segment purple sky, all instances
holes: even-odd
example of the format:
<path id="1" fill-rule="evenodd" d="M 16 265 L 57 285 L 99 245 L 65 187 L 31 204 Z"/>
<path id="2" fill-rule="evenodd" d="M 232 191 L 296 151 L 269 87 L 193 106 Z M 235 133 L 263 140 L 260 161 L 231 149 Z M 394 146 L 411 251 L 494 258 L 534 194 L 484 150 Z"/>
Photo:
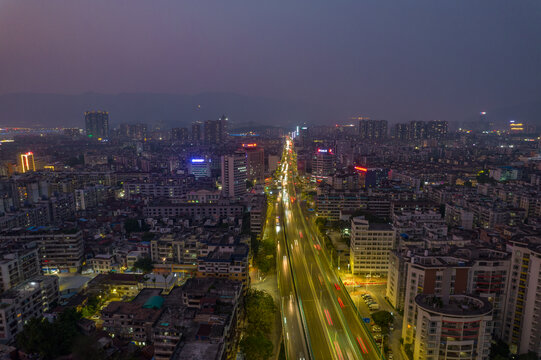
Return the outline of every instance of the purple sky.
<path id="1" fill-rule="evenodd" d="M 74 94 L 88 91 L 109 93 L 136 92 L 196 93 L 210 91 L 218 91 L 328 104 L 345 108 L 352 113 L 367 114 L 382 118 L 441 119 L 452 120 L 472 112 L 541 99 L 541 0 L 466 0 L 450 1 L 428 0 L 259 0 L 0 0 L 0 94 L 15 92 L 40 92 Z"/>

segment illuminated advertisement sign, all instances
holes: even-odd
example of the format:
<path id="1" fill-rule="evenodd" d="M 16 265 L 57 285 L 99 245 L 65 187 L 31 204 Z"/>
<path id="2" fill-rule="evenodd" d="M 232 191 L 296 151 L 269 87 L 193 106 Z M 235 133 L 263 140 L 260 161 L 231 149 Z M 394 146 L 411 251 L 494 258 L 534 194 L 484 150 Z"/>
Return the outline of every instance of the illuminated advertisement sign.
<path id="1" fill-rule="evenodd" d="M 367 172 L 367 168 L 358 166 L 355 166 L 355 170 L 363 172 Z"/>
<path id="2" fill-rule="evenodd" d="M 197 158 L 191 159 L 191 162 L 194 163 L 201 163 L 205 162 L 205 159 Z"/>

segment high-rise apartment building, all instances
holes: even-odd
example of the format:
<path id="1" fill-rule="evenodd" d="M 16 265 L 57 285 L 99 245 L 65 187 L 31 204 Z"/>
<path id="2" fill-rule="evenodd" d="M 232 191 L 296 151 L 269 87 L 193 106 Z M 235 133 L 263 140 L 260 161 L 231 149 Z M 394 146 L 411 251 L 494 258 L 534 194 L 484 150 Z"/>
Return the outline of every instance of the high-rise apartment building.
<path id="1" fill-rule="evenodd" d="M 203 140 L 203 132 L 202 123 L 198 121 L 191 124 L 191 140 L 193 144 L 197 144 L 202 142 Z"/>
<path id="2" fill-rule="evenodd" d="M 171 131 L 171 140 L 176 142 L 185 143 L 189 140 L 188 133 L 188 128 L 184 127 L 181 128 L 173 128 Z"/>
<path id="3" fill-rule="evenodd" d="M 204 124 L 204 133 L 203 135 L 205 144 L 217 144 L 221 143 L 224 139 L 224 133 L 223 129 L 224 123 L 222 120 L 207 120 Z"/>
<path id="4" fill-rule="evenodd" d="M 415 332 L 416 320 L 416 307 L 415 298 L 419 294 L 442 296 L 447 298 L 452 294 L 464 294 L 467 292 L 468 276 L 469 269 L 463 259 L 458 259 L 451 257 L 440 257 L 430 256 L 425 252 L 425 256 L 417 256 L 406 263 L 405 272 L 406 280 L 405 285 L 404 316 L 402 332 L 402 336 L 405 344 L 412 343 L 416 336 Z"/>
<path id="5" fill-rule="evenodd" d="M 479 122 L 477 127 L 475 128 L 478 130 L 482 132 L 486 131 L 490 131 L 492 127 L 492 125 L 489 121 L 488 119 L 487 112 L 483 111 L 479 113 Z"/>
<path id="6" fill-rule="evenodd" d="M 229 120 L 227 116 L 226 115 L 222 115 L 219 120 L 221 123 L 222 135 L 223 139 L 221 140 L 225 140 L 226 135 L 227 136 L 229 129 Z"/>
<path id="7" fill-rule="evenodd" d="M 423 121 L 412 121 L 409 123 L 408 130 L 409 130 L 408 139 L 413 141 L 418 140 L 422 140 L 426 138 L 426 123 Z"/>
<path id="8" fill-rule="evenodd" d="M 85 126 L 86 134 L 89 138 L 100 139 L 105 139 L 109 137 L 109 113 L 105 111 L 87 111 L 84 113 L 85 121 Z"/>
<path id="9" fill-rule="evenodd" d="M 402 140 L 402 141 L 410 139 L 409 138 L 409 124 L 403 123 L 399 123 L 401 124 L 396 124 L 393 126 L 392 137 L 397 140 Z"/>
<path id="10" fill-rule="evenodd" d="M 446 137 L 448 132 L 448 122 L 446 121 L 438 120 L 434 120 L 427 123 L 426 136 L 429 139 L 442 139 Z"/>
<path id="11" fill-rule="evenodd" d="M 34 156 L 33 152 L 26 152 L 28 153 L 19 154 L 18 161 L 18 171 L 21 173 L 32 172 L 36 171 Z"/>
<path id="12" fill-rule="evenodd" d="M 541 237 L 528 236 L 516 241 L 512 240 L 508 246 L 512 254 L 507 293 L 507 302 L 505 312 L 503 338 L 510 346 L 511 352 L 521 354 L 531 351 L 541 357 Z"/>
<path id="13" fill-rule="evenodd" d="M 489 359 L 491 341 L 492 315 L 492 306 L 488 300 L 470 295 L 456 295 L 440 296 L 421 294 L 415 296 L 415 317 L 413 327 L 415 331 L 413 346 L 413 358 L 417 360 L 449 360 L 453 359 L 484 360 Z"/>
<path id="14" fill-rule="evenodd" d="M 224 197 L 240 199 L 245 195 L 246 191 L 247 170 L 246 155 L 244 152 L 235 152 L 234 154 L 222 156 L 221 161 L 222 192 Z"/>
<path id="15" fill-rule="evenodd" d="M 264 149 L 262 147 L 258 147 L 256 143 L 250 143 L 242 145 L 246 153 L 247 171 L 247 179 L 253 182 L 260 184 L 264 183 L 265 161 Z"/>
<path id="16" fill-rule="evenodd" d="M 388 124 L 387 120 L 377 120 L 363 119 L 359 121 L 359 133 L 360 139 L 377 140 L 381 140 L 387 137 L 388 128 Z"/>
<path id="17" fill-rule="evenodd" d="M 395 232 L 390 224 L 385 224 L 371 223 L 363 217 L 354 217 L 351 221 L 350 261 L 352 274 L 368 274 L 375 273 L 387 275 L 389 263 L 389 253 L 393 246 L 395 237 Z"/>

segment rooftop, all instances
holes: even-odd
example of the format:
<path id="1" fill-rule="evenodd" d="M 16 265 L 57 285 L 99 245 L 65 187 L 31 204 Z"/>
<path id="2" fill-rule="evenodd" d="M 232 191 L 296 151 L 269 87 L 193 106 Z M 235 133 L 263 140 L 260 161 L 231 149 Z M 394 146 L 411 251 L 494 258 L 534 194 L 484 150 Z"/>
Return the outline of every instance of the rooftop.
<path id="1" fill-rule="evenodd" d="M 450 295 L 448 299 L 429 294 L 420 294 L 416 296 L 415 300 L 418 306 L 428 311 L 451 316 L 476 316 L 488 314 L 492 311 L 492 306 L 488 300 L 472 295 Z"/>

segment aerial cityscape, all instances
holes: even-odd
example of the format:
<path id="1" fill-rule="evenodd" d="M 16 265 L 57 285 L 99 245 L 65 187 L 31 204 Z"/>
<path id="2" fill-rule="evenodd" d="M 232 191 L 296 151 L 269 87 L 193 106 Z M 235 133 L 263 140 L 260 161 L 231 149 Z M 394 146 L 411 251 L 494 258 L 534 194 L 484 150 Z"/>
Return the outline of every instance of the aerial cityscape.
<path id="1" fill-rule="evenodd" d="M 541 360 L 541 46 L 541 1 L 410 2 L 332 2 L 321 0 L 292 2 L 96 0 L 0 1 L 0 359 L 127 360 Z"/>

